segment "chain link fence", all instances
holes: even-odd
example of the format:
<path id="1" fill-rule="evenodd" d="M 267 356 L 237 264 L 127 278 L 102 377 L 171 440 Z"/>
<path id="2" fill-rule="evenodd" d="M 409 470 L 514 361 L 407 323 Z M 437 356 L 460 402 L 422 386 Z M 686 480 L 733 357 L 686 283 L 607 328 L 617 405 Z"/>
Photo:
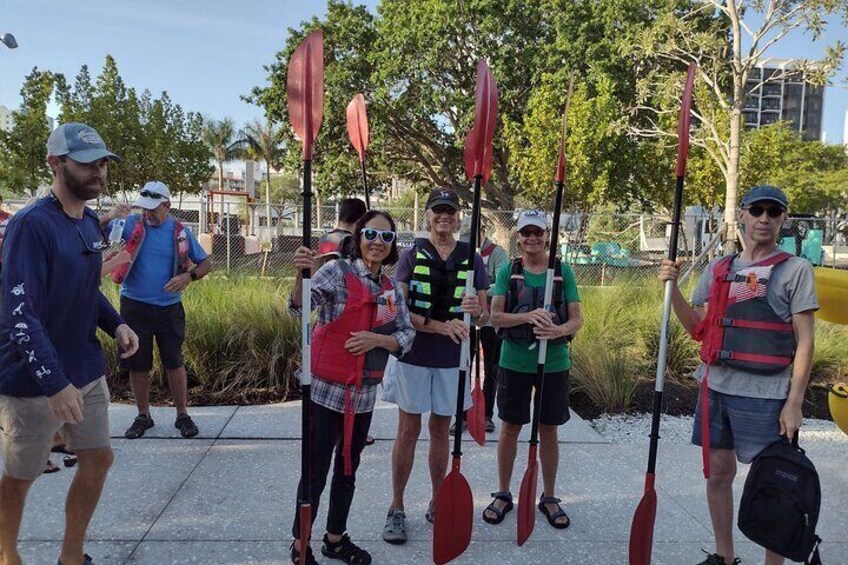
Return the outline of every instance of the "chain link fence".
<path id="1" fill-rule="evenodd" d="M 270 276 L 291 276 L 295 273 L 292 266 L 293 253 L 302 243 L 303 212 L 301 206 L 256 204 L 230 200 L 218 202 L 195 198 L 191 200 L 173 202 L 173 215 L 196 234 L 202 246 L 212 255 L 214 271 L 235 274 Z M 580 286 L 611 286 L 619 284 L 641 284 L 655 281 L 658 264 L 669 254 L 670 218 L 664 215 L 595 213 L 587 214 L 565 212 L 560 218 L 560 255 L 572 268 Z M 811 217 L 791 217 L 784 223 L 780 245 L 785 251 L 807 258 L 814 264 L 848 269 L 848 220 Z M 708 262 L 721 252 L 719 238 L 720 218 L 699 212 L 694 208 L 684 215 L 678 245 L 678 256 L 688 264 L 683 269 L 691 276 L 698 276 Z M 519 211 L 497 211 L 485 210 L 484 227 L 487 237 L 506 248 L 512 257 L 519 253 L 515 232 Z M 380 207 L 393 216 L 397 225 L 399 245 L 403 248 L 411 246 L 416 237 L 427 237 L 425 209 Z M 318 238 L 338 224 L 338 206 L 312 206 L 312 246 L 316 248 Z M 6 208 L 13 212 L 23 207 L 24 201 L 9 201 Z M 462 218 L 463 225 L 468 225 L 469 218 Z"/>

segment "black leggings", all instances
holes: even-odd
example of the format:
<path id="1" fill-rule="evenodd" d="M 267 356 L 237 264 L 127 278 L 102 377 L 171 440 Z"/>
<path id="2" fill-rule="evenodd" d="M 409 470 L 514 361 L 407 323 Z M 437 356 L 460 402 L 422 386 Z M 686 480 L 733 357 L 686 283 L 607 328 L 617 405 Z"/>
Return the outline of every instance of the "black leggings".
<path id="1" fill-rule="evenodd" d="M 495 328 L 490 326 L 486 326 L 480 329 L 480 335 L 483 349 L 484 369 L 485 378 L 483 384 L 483 390 L 485 401 L 485 413 L 486 417 L 492 418 L 496 401 L 496 393 L 498 386 L 498 377 L 499 361 L 501 346 L 501 339 L 497 336 Z"/>
<path id="2" fill-rule="evenodd" d="M 326 530 L 332 534 L 341 535 L 346 532 L 348 518 L 355 490 L 355 477 L 372 419 L 373 411 L 355 415 L 352 441 L 351 445 L 353 474 L 349 477 L 344 475 L 343 442 L 343 430 L 344 414 L 328 409 L 311 401 L 310 406 L 311 428 L 309 436 L 310 494 L 313 524 L 318 511 L 321 496 L 325 487 L 334 450 L 336 454 L 330 491 L 329 506 Z M 292 528 L 292 535 L 296 540 L 300 534 L 299 507 L 296 501 L 294 522 Z M 304 486 L 302 476 L 297 489 L 297 501 L 301 500 Z"/>

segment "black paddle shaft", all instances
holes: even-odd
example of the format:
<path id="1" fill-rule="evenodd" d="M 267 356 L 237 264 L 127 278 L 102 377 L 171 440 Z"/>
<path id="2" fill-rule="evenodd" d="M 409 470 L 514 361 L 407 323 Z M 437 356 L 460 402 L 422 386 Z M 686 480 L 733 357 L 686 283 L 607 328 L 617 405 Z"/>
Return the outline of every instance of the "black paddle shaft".
<path id="1" fill-rule="evenodd" d="M 469 239 L 469 252 L 467 270 L 467 277 L 471 277 L 473 282 L 478 234 L 474 229 L 478 224 L 479 220 L 481 195 L 482 175 L 475 176 L 474 182 L 474 192 L 473 194 L 471 224 L 472 227 Z M 464 411 L 465 382 L 468 374 L 468 368 L 466 364 L 461 364 L 459 371 L 459 375 L 457 387 L 457 398 L 455 420 L 454 447 L 452 453 L 452 457 L 461 457 L 462 454 L 461 449 L 462 419 Z M 467 360 L 470 360 L 470 354 Z"/>
<path id="2" fill-rule="evenodd" d="M 564 182 L 558 180 L 555 184 L 556 187 L 554 205 L 554 210 L 548 260 L 548 269 L 551 270 L 555 268 L 559 235 L 559 228 L 562 203 L 562 199 Z M 545 364 L 540 361 L 537 365 L 537 385 L 534 397 L 533 415 L 532 419 L 531 430 L 530 445 L 538 445 L 538 432 L 544 384 L 544 368 Z"/>
<path id="3" fill-rule="evenodd" d="M 676 176 L 676 183 L 672 215 L 671 230 L 669 245 L 668 259 L 673 262 L 676 260 L 679 234 L 683 192 L 684 184 L 684 175 Z M 647 472 L 651 474 L 655 473 L 658 446 L 660 419 L 662 407 L 662 402 L 663 390 L 655 390 L 650 438 L 648 465 Z M 665 324 L 669 323 L 666 319 Z"/>

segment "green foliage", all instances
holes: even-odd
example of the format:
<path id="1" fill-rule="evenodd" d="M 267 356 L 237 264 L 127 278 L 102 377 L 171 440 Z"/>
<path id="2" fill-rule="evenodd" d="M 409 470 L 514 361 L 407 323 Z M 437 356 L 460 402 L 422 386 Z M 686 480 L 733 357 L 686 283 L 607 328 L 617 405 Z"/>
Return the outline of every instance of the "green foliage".
<path id="1" fill-rule="evenodd" d="M 46 142 L 50 132 L 47 123 L 46 109 L 52 93 L 55 78 L 52 72 L 35 69 L 26 77 L 21 90 L 22 102 L 21 110 L 13 115 L 13 128 L 11 132 L 0 131 L 0 187 L 17 194 L 27 193 L 34 197 L 40 185 L 49 184 L 52 176 L 46 164 Z"/>
<path id="2" fill-rule="evenodd" d="M 220 120 L 206 120 L 202 132 L 202 139 L 217 164 L 217 190 L 223 190 L 223 164 L 243 156 L 243 140 L 238 138 L 234 122 L 231 118 L 224 118 Z"/>

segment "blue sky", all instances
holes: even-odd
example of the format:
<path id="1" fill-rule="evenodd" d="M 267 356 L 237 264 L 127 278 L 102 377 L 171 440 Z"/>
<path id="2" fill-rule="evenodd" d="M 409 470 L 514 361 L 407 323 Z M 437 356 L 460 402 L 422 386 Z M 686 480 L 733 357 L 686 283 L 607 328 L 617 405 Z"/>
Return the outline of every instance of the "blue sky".
<path id="1" fill-rule="evenodd" d="M 240 125 L 263 114 L 261 110 L 238 99 L 254 86 L 265 83 L 266 74 L 262 67 L 272 61 L 274 53 L 283 47 L 288 28 L 325 11 L 325 2 L 305 0 L 244 0 L 239 2 L 209 0 L 0 0 L 0 32 L 14 32 L 20 46 L 17 50 L 0 50 L 0 104 L 13 108 L 19 105 L 19 91 L 24 77 L 34 66 L 63 73 L 72 81 L 83 64 L 88 64 L 93 76 L 98 75 L 107 53 L 115 57 L 125 82 L 138 90 L 149 89 L 156 95 L 164 90 L 185 109 L 217 118 L 230 116 Z M 801 33 L 791 36 L 770 51 L 771 56 L 815 58 L 823 53 L 825 45 L 836 39 L 848 42 L 848 31 L 836 21 L 824 39 L 815 43 Z M 825 98 L 824 128 L 830 143 L 841 143 L 845 113 L 848 108 L 848 89 L 828 88 Z M 366 4 L 373 8 L 379 0 L 366 0 Z M 841 82 L 846 75 L 843 68 L 836 81 Z"/>

